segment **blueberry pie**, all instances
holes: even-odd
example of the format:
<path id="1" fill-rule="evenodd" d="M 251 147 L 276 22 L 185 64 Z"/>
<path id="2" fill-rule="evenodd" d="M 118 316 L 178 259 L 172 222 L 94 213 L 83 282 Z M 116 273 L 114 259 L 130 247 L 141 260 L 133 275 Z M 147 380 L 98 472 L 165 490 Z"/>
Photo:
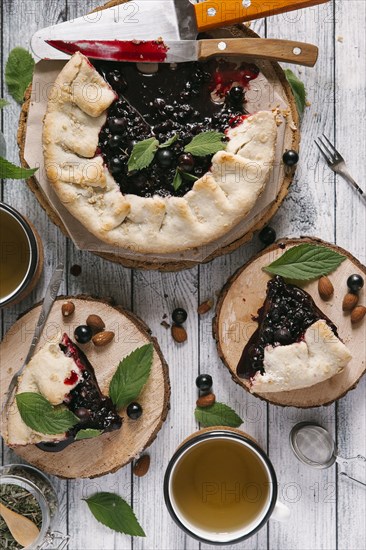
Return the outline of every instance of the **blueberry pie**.
<path id="1" fill-rule="evenodd" d="M 183 251 L 214 241 L 228 232 L 249 214 L 264 189 L 273 166 L 277 134 L 276 116 L 272 111 L 262 111 L 249 115 L 245 110 L 245 92 L 250 81 L 258 77 L 259 69 L 254 65 L 245 63 L 235 64 L 222 60 L 213 60 L 203 63 L 183 63 L 173 67 L 167 64 L 140 67 L 133 63 L 96 62 L 94 66 L 81 53 L 76 53 L 64 67 L 56 80 L 44 120 L 43 141 L 45 164 L 48 179 L 63 204 L 91 233 L 104 242 L 127 249 L 133 247 L 142 253 L 169 253 Z M 220 142 L 216 150 L 197 145 L 195 138 L 216 135 Z M 131 158 L 136 158 L 136 145 L 147 146 L 138 166 L 133 168 Z M 146 70 L 156 71 L 147 75 Z"/>
<path id="2" fill-rule="evenodd" d="M 80 430 L 91 429 L 106 432 L 117 430 L 122 426 L 122 420 L 109 397 L 103 395 L 100 389 L 92 366 L 83 352 L 64 334 L 60 342 L 54 341 L 49 342 L 36 353 L 26 367 L 18 382 L 17 394 L 29 392 L 42 394 L 53 406 L 61 405 L 65 406 L 78 417 L 79 422 L 66 433 L 51 436 L 36 432 L 26 425 L 21 417 L 15 400 L 9 410 L 6 441 L 9 446 L 14 447 L 22 445 L 37 444 L 40 449 L 47 451 L 60 451 L 75 440 L 75 436 Z"/>
<path id="3" fill-rule="evenodd" d="M 326 380 L 341 372 L 352 358 L 348 349 L 339 339 L 335 325 L 320 311 L 309 294 L 302 289 L 286 283 L 279 275 L 268 282 L 267 295 L 264 304 L 258 311 L 258 328 L 251 337 L 244 349 L 237 368 L 238 376 L 250 381 L 250 391 L 257 393 L 289 391 L 309 387 Z"/>

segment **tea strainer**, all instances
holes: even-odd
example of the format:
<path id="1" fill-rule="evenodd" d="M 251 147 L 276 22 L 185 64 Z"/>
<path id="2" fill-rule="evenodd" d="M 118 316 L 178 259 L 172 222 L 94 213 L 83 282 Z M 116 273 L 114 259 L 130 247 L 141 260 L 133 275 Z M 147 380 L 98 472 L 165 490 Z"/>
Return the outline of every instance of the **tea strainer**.
<path id="1" fill-rule="evenodd" d="M 314 468 L 321 469 L 330 467 L 336 462 L 343 466 L 347 466 L 350 462 L 357 461 L 366 462 L 366 457 L 359 455 L 347 458 L 338 456 L 334 440 L 326 429 L 314 422 L 300 422 L 293 427 L 290 433 L 290 445 L 294 453 L 299 460 L 305 464 Z M 350 476 L 342 470 L 339 475 L 346 477 L 366 487 L 365 483 Z"/>

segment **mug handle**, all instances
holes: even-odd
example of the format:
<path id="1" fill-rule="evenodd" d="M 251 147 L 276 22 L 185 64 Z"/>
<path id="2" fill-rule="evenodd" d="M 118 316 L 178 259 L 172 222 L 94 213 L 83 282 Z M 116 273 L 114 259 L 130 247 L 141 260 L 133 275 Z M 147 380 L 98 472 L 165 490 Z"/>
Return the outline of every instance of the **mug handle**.
<path id="1" fill-rule="evenodd" d="M 274 520 L 283 522 L 288 520 L 290 516 L 290 509 L 285 505 L 279 501 L 277 501 L 271 516 L 271 519 L 275 519 Z"/>

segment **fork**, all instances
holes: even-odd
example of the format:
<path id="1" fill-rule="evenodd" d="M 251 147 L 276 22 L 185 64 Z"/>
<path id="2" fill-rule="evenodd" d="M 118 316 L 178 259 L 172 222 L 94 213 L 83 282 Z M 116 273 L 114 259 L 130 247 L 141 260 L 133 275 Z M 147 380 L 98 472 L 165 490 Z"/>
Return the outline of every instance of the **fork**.
<path id="1" fill-rule="evenodd" d="M 341 176 L 353 186 L 356 191 L 360 194 L 362 198 L 366 199 L 366 194 L 359 186 L 349 173 L 346 166 L 344 159 L 327 137 L 323 133 L 324 142 L 320 136 L 316 141 L 315 139 L 315 143 L 323 157 L 332 171 Z"/>

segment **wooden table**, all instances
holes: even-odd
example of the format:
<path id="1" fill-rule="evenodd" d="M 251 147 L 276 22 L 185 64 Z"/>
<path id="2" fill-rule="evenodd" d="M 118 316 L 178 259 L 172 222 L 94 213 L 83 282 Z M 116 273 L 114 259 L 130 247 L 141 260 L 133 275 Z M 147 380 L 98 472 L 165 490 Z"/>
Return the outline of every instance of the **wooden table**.
<path id="1" fill-rule="evenodd" d="M 59 529 L 71 534 L 71 550 L 145 549 L 196 550 L 200 544 L 183 534 L 172 521 L 163 503 L 162 483 L 164 470 L 178 443 L 197 428 L 193 414 L 196 395 L 194 380 L 198 373 L 210 372 L 213 376 L 218 399 L 231 404 L 244 418 L 243 428 L 255 437 L 267 449 L 277 471 L 280 497 L 291 509 L 291 521 L 282 524 L 272 521 L 254 537 L 236 547 L 242 549 L 364 550 L 366 537 L 365 512 L 366 491 L 337 477 L 336 467 L 321 471 L 313 470 L 296 461 L 288 443 L 288 432 L 296 422 L 308 419 L 315 420 L 327 427 L 334 437 L 343 456 L 366 454 L 366 426 L 365 377 L 354 391 L 333 406 L 305 411 L 268 405 L 246 393 L 232 382 L 229 374 L 218 358 L 211 332 L 211 314 L 198 318 L 196 310 L 198 304 L 216 294 L 230 275 L 261 247 L 257 239 L 231 255 L 186 272 L 171 274 L 128 270 L 77 250 L 48 219 L 24 182 L 7 181 L 2 190 L 2 199 L 30 218 L 41 234 L 45 244 L 45 273 L 37 289 L 26 301 L 1 313 L 4 331 L 10 327 L 20 313 L 42 298 L 45 286 L 55 265 L 61 261 L 66 264 L 68 273 L 73 264 L 82 266 L 82 274 L 78 277 L 68 274 L 62 289 L 62 293 L 73 294 L 83 293 L 109 296 L 144 319 L 158 338 L 169 365 L 172 384 L 172 405 L 167 421 L 150 450 L 152 464 L 146 478 L 135 478 L 129 466 L 116 474 L 90 481 L 67 482 L 54 479 L 61 501 Z M 263 36 L 311 41 L 320 47 L 319 61 L 314 69 L 293 69 L 306 82 L 309 104 L 303 121 L 301 157 L 296 179 L 289 196 L 272 223 L 279 236 L 315 235 L 344 247 L 365 264 L 365 207 L 349 186 L 330 172 L 318 155 L 313 140 L 323 132 L 336 142 L 356 180 L 365 188 L 366 170 L 364 159 L 366 136 L 364 127 L 366 71 L 365 64 L 366 48 L 364 27 L 366 4 L 363 0 L 338 1 L 257 22 L 252 27 Z M 81 15 L 95 7 L 98 2 L 85 0 L 2 0 L 2 63 L 6 61 L 9 51 L 17 45 L 28 47 L 30 35 L 39 28 Z M 147 535 L 145 540 L 115 534 L 95 522 L 81 499 L 99 490 L 118 492 L 131 503 Z M 189 312 L 187 327 L 190 340 L 183 346 L 175 345 L 168 331 L 159 323 L 177 306 L 184 306 Z M 12 101 L 2 112 L 3 131 L 7 139 L 9 160 L 17 162 L 16 131 L 19 107 Z M 3 446 L 3 463 L 17 462 L 16 456 Z"/>

